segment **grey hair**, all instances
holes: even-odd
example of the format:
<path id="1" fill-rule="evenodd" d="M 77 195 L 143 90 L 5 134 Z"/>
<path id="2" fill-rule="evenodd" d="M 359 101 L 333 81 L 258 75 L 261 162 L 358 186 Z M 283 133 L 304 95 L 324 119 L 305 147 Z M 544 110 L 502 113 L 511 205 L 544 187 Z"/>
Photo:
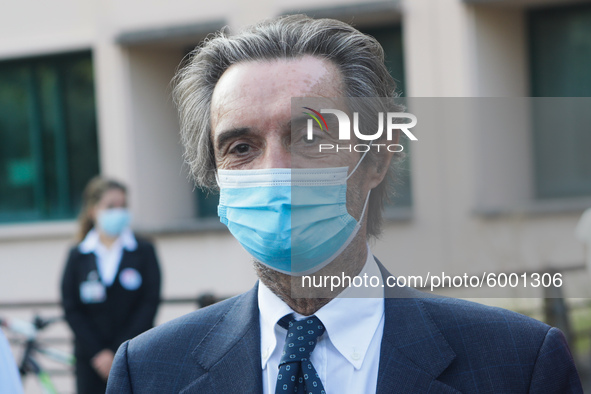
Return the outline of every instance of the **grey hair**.
<path id="1" fill-rule="evenodd" d="M 185 65 L 177 73 L 174 79 L 173 99 L 179 110 L 181 139 L 185 149 L 184 158 L 197 185 L 207 188 L 216 189 L 214 148 L 211 140 L 210 107 L 214 88 L 224 72 L 233 64 L 249 61 L 298 58 L 309 55 L 329 60 L 338 67 L 342 75 L 346 97 L 396 97 L 396 85 L 384 63 L 384 53 L 382 47 L 373 37 L 363 34 L 346 23 L 330 19 L 313 19 L 304 15 L 290 15 L 267 20 L 252 26 L 237 35 L 229 36 L 225 31 L 221 31 L 205 40 L 203 44 L 191 52 Z M 367 233 L 369 237 L 379 235 L 382 222 L 381 210 L 388 194 L 388 183 L 389 175 L 371 192 L 368 210 Z"/>

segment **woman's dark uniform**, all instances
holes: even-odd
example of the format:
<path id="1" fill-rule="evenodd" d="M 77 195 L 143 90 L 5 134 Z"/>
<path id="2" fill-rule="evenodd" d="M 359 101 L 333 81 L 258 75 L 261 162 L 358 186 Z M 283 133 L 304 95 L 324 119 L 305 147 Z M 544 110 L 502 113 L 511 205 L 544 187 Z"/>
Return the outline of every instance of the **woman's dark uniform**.
<path id="1" fill-rule="evenodd" d="M 97 373 L 91 365 L 91 359 L 103 349 L 111 349 L 114 353 L 123 342 L 136 336 L 152 327 L 159 302 L 160 286 L 160 271 L 153 245 L 147 241 L 136 238 L 138 247 L 132 252 L 124 248 L 123 253 L 115 279 L 109 287 L 102 286 L 94 253 L 82 253 L 77 246 L 70 250 L 61 286 L 63 307 L 66 319 L 74 333 L 74 351 L 76 358 L 77 388 L 79 394 L 96 393 L 105 394 L 106 383 Z"/>

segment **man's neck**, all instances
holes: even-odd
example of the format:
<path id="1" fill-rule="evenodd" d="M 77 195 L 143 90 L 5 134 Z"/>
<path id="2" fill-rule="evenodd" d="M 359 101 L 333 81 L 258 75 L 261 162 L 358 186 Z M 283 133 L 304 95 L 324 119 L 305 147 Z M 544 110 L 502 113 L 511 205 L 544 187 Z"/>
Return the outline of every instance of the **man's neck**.
<path id="1" fill-rule="evenodd" d="M 258 277 L 270 290 L 296 312 L 304 316 L 309 316 L 313 314 L 341 293 L 346 288 L 341 286 L 332 290 L 327 286 L 313 287 L 303 287 L 302 277 L 284 274 L 269 268 L 258 262 L 254 262 L 254 266 Z M 323 278 L 335 276 L 341 277 L 343 275 L 353 277 L 360 273 L 367 260 L 367 250 L 365 237 L 357 236 L 353 242 L 344 250 L 342 254 L 324 268 L 311 275 L 311 283 L 327 283 Z M 317 280 L 313 281 L 315 276 Z"/>

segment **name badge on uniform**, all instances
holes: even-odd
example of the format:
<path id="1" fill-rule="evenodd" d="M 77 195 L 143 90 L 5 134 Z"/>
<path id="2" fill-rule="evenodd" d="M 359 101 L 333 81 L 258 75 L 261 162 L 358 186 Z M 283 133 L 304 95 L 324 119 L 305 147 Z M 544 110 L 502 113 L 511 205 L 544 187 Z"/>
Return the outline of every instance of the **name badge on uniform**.
<path id="1" fill-rule="evenodd" d="M 105 287 L 99 279 L 97 271 L 91 271 L 88 275 L 87 280 L 80 284 L 80 298 L 83 303 L 87 304 L 98 303 L 103 303 L 106 299 L 106 291 Z"/>
<path id="2" fill-rule="evenodd" d="M 132 268 L 126 268 L 122 270 L 119 276 L 119 280 L 123 288 L 127 290 L 132 291 L 137 290 L 141 286 L 142 282 L 142 277 L 140 273 L 136 269 Z"/>

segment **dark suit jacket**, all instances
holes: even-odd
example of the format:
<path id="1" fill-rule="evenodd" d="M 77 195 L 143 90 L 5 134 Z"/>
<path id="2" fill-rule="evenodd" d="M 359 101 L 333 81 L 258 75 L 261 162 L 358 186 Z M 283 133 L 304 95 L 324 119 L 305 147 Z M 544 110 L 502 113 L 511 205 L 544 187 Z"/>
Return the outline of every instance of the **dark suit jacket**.
<path id="1" fill-rule="evenodd" d="M 63 306 L 66 319 L 74 334 L 75 340 L 75 353 L 78 360 L 88 360 L 101 350 L 108 348 L 115 352 L 123 342 L 153 327 L 153 323 L 160 297 L 160 270 L 152 243 L 137 238 L 137 250 L 131 251 L 124 249 L 118 272 L 112 285 L 106 288 L 106 301 L 87 305 L 80 299 L 80 284 L 86 281 L 89 273 L 97 270 L 95 253 L 84 254 L 80 252 L 77 246 L 70 250 L 61 285 Z M 132 290 L 125 289 L 120 282 L 120 273 L 127 268 L 133 268 L 139 272 L 142 278 L 139 288 Z"/>
<path id="2" fill-rule="evenodd" d="M 385 324 L 381 348 L 377 388 L 379 393 L 582 393 L 578 375 L 563 335 L 559 330 L 517 313 L 451 298 L 386 298 L 385 303 Z M 171 321 L 123 344 L 118 351 L 109 379 L 107 393 L 262 393 L 259 316 L 256 287 L 246 293 Z M 409 296 L 421 295 L 409 288 Z"/>

